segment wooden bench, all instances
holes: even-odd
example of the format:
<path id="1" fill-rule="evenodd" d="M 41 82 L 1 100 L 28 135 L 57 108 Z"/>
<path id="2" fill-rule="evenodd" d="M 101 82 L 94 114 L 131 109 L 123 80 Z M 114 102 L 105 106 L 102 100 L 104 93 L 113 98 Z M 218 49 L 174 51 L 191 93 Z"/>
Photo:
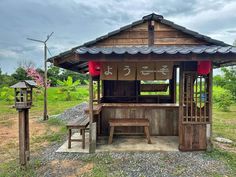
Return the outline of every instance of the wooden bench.
<path id="1" fill-rule="evenodd" d="M 114 128 L 117 127 L 127 127 L 131 126 L 144 127 L 144 134 L 146 135 L 148 142 L 148 144 L 151 144 L 151 142 L 149 128 L 149 120 L 147 119 L 141 119 L 127 118 L 124 118 L 120 119 L 109 119 L 110 131 L 109 139 L 108 144 L 112 144 L 112 141 L 114 132 Z"/>
<path id="2" fill-rule="evenodd" d="M 82 148 L 85 149 L 85 130 L 86 128 L 89 124 L 89 118 L 87 117 L 85 118 L 76 119 L 68 123 L 66 126 L 68 130 L 68 148 L 71 148 L 71 142 L 73 141 L 77 141 L 82 142 Z M 81 136 L 82 134 L 82 139 L 74 139 L 70 138 L 72 137 L 72 129 L 79 129 L 80 131 Z"/>

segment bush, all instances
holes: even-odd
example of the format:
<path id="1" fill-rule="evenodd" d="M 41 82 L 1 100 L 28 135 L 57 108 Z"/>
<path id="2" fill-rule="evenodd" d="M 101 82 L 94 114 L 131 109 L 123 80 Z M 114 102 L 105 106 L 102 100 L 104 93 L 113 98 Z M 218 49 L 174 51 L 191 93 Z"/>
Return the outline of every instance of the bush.
<path id="1" fill-rule="evenodd" d="M 213 87 L 213 102 L 216 104 L 217 108 L 218 108 L 223 111 L 229 111 L 230 109 L 230 107 L 233 103 L 233 97 L 230 91 L 222 88 L 220 87 Z"/>
<path id="2" fill-rule="evenodd" d="M 14 99 L 14 95 L 13 91 L 15 91 L 11 88 L 7 87 L 4 87 L 0 88 L 0 100 L 7 101 L 5 102 L 12 103 Z"/>

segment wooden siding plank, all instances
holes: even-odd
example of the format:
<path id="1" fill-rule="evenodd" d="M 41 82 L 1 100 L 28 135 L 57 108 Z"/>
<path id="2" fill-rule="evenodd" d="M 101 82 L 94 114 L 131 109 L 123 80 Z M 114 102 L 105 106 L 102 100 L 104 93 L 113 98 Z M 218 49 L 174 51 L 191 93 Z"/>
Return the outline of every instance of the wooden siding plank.
<path id="1" fill-rule="evenodd" d="M 118 119 L 123 118 L 135 118 L 140 119 L 145 118 L 149 120 L 150 122 L 150 131 L 151 135 L 158 135 L 177 136 L 178 134 L 178 108 L 137 108 L 139 109 L 133 108 L 108 108 L 104 107 L 102 111 L 102 127 L 103 125 L 102 135 L 108 135 L 109 124 L 108 126 L 109 119 L 114 118 Z M 141 127 L 117 127 L 116 132 L 117 133 L 142 134 L 143 132 L 143 128 Z"/>
<path id="2" fill-rule="evenodd" d="M 170 45 L 179 44 L 183 45 L 188 44 L 206 44 L 206 43 L 194 38 L 155 38 L 154 43 L 155 44 L 160 44 L 164 45 L 162 44 Z"/>

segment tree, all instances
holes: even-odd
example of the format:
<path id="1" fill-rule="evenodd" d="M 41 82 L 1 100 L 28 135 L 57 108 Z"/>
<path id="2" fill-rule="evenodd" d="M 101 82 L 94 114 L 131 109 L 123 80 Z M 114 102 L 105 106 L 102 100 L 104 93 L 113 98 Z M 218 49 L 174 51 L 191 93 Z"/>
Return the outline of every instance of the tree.
<path id="1" fill-rule="evenodd" d="M 68 76 L 71 76 L 73 80 L 74 81 L 79 80 L 82 85 L 87 85 L 88 83 L 88 78 L 89 78 L 87 74 L 83 74 L 75 72 L 68 70 L 63 70 L 62 74 L 61 75 L 61 80 L 64 80 L 68 78 Z"/>
<path id="2" fill-rule="evenodd" d="M 1 68 L 0 69 L 0 87 L 5 87 L 3 86 L 8 87 L 16 83 L 17 81 L 15 78 L 9 75 L 5 74 L 3 74 Z"/>
<path id="3" fill-rule="evenodd" d="M 28 80 L 32 79 L 32 78 L 28 76 L 26 70 L 22 67 L 18 67 L 15 72 L 11 75 L 16 81 Z"/>
<path id="4" fill-rule="evenodd" d="M 31 77 L 37 84 L 39 86 L 43 87 L 44 85 L 44 80 L 40 73 L 37 71 L 38 70 L 32 67 L 26 69 L 27 76 Z M 46 85 L 49 87 L 49 84 Z"/>
<path id="5" fill-rule="evenodd" d="M 213 81 L 214 85 L 219 86 L 225 89 L 229 90 L 234 99 L 236 99 L 236 66 L 233 66 L 229 67 L 221 68 L 221 70 L 223 73 L 223 75 L 222 76 L 218 75 L 214 77 Z"/>
<path id="6" fill-rule="evenodd" d="M 61 69 L 58 67 L 51 65 L 50 66 L 47 73 L 48 73 L 48 79 L 50 80 L 51 86 L 57 86 L 57 80 L 63 80 L 61 74 Z"/>
<path id="7" fill-rule="evenodd" d="M 221 75 L 218 75 L 214 76 L 213 80 L 213 84 L 216 86 L 223 87 L 225 85 L 225 81 L 223 77 Z"/>
<path id="8" fill-rule="evenodd" d="M 231 92 L 231 93 L 236 100 L 236 66 L 232 66 L 227 68 L 223 68 L 220 70 L 222 70 L 224 74 L 223 79 L 224 79 L 224 83 L 223 87 Z"/>

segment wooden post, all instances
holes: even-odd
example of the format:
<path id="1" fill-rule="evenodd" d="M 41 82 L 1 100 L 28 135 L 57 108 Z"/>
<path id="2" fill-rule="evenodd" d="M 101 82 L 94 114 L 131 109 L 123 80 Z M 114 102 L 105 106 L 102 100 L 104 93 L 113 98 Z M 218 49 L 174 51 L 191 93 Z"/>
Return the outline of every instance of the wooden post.
<path id="1" fill-rule="evenodd" d="M 24 166 L 26 165 L 30 158 L 29 136 L 29 110 L 27 109 L 21 109 L 23 110 L 18 110 L 19 112 L 19 150 L 20 164 Z"/>
<path id="2" fill-rule="evenodd" d="M 183 107 L 183 88 L 184 90 L 183 81 L 183 72 L 184 66 L 183 68 L 183 63 L 180 64 L 179 73 L 179 127 L 178 125 L 179 129 L 179 148 L 181 151 L 182 147 L 183 138 L 182 135 L 183 137 L 182 132 L 183 132 L 182 127 L 183 129 L 182 125 Z"/>
<path id="3" fill-rule="evenodd" d="M 170 81 L 170 86 L 169 93 L 171 97 L 172 102 L 175 103 L 176 103 L 176 67 L 173 67 L 172 79 Z"/>
<path id="4" fill-rule="evenodd" d="M 90 118 L 89 125 L 89 153 L 94 153 L 95 151 L 96 146 L 94 146 L 93 135 L 92 137 L 93 130 L 92 132 L 93 125 L 92 127 L 93 119 L 93 79 L 91 75 L 89 77 L 89 120 Z"/>
<path id="5" fill-rule="evenodd" d="M 155 23 L 152 19 L 152 21 L 149 21 L 148 24 L 148 46 L 153 46 L 154 44 L 154 27 Z"/>
<path id="6" fill-rule="evenodd" d="M 97 96 L 98 94 L 97 98 L 97 102 L 99 105 L 100 101 L 100 79 L 98 79 L 97 84 Z"/>
<path id="7" fill-rule="evenodd" d="M 208 109 L 209 113 L 209 119 L 210 125 L 209 125 L 210 130 L 209 133 L 210 131 L 210 136 L 208 140 L 207 141 L 207 150 L 210 151 L 211 151 L 213 147 L 212 140 L 212 94 L 213 90 L 212 88 L 213 74 L 213 70 L 211 67 L 211 72 L 209 73 L 208 84 L 207 82 L 208 86 L 208 97 L 209 111 Z M 207 127 L 206 130 L 207 132 Z"/>

